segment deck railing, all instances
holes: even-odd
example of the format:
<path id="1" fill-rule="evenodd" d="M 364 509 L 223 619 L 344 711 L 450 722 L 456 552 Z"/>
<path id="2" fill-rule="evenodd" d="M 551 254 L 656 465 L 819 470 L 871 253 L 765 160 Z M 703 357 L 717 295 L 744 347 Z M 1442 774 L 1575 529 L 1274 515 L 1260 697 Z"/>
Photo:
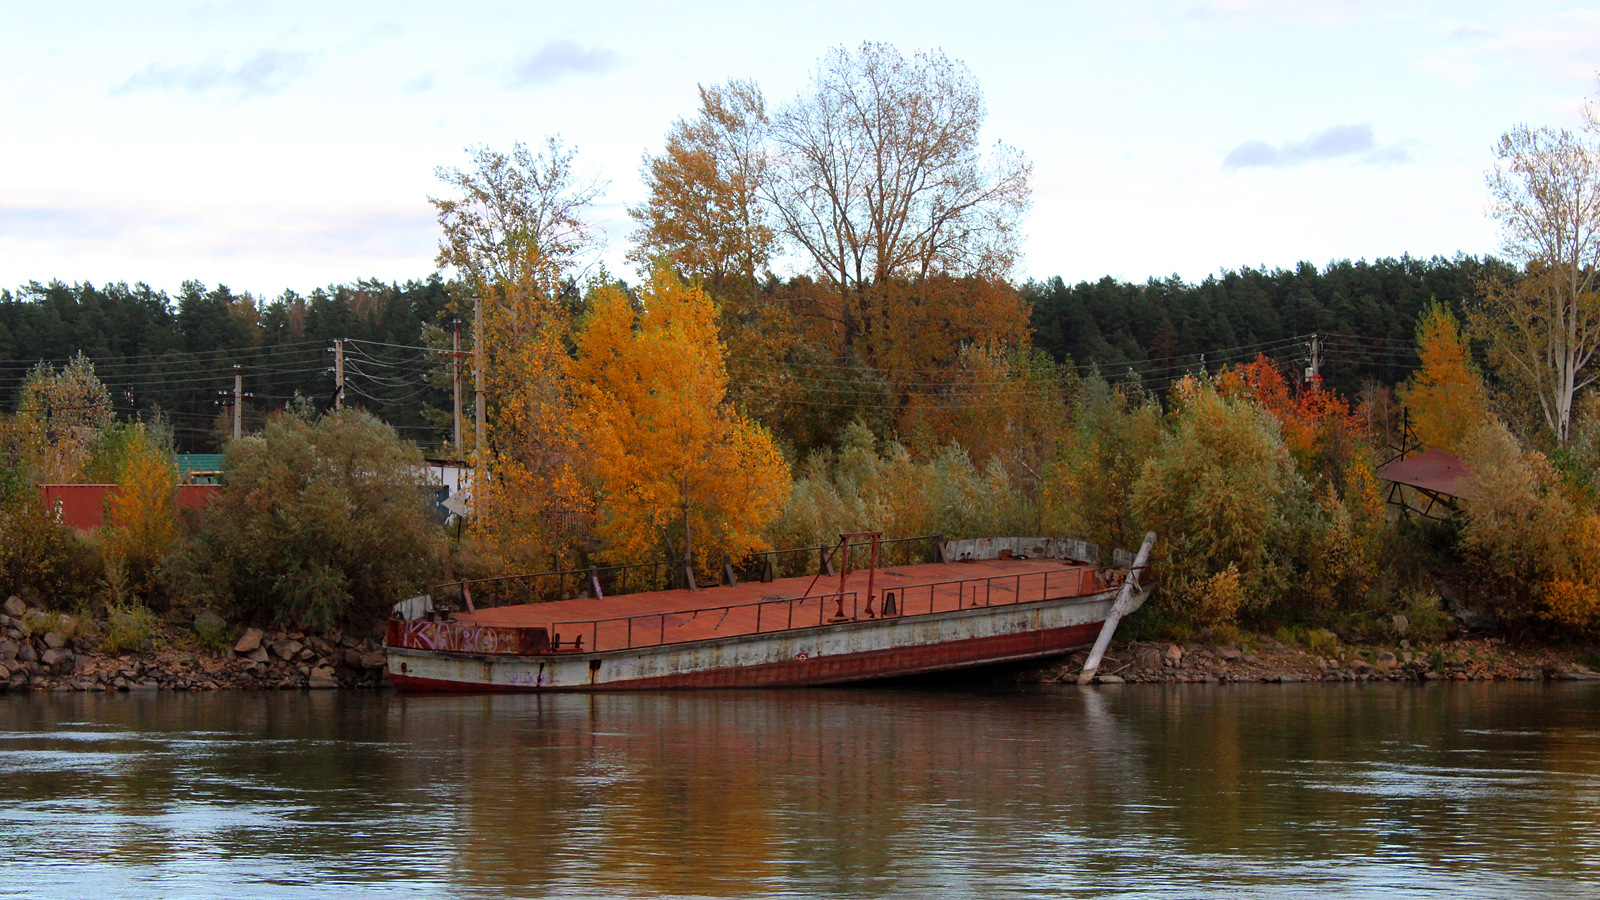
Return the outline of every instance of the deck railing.
<path id="1" fill-rule="evenodd" d="M 1078 566 L 1056 570 L 926 583 L 886 589 L 881 597 L 866 599 L 857 591 L 814 594 L 797 598 L 778 598 L 735 604 L 603 618 L 559 621 L 552 624 L 552 648 L 557 652 L 594 652 L 722 639 L 733 636 L 768 633 L 883 618 L 906 618 L 983 607 L 1010 605 L 1101 593 L 1118 586 L 1125 572 L 1107 567 Z M 718 619 L 709 629 L 703 623 L 714 616 Z"/>
<path id="2" fill-rule="evenodd" d="M 509 575 L 436 584 L 431 593 L 435 603 L 460 609 L 475 609 L 594 596 L 596 584 L 602 597 L 687 587 L 682 562 L 658 562 Z M 728 560 L 726 566 L 738 582 L 749 582 L 836 572 L 845 564 L 837 545 L 762 551 L 739 561 Z M 942 534 L 880 541 L 879 568 L 936 561 Z M 715 572 L 695 571 L 696 585 L 709 588 L 727 583 L 728 570 Z M 851 547 L 851 570 L 862 568 L 867 564 L 866 546 Z"/>

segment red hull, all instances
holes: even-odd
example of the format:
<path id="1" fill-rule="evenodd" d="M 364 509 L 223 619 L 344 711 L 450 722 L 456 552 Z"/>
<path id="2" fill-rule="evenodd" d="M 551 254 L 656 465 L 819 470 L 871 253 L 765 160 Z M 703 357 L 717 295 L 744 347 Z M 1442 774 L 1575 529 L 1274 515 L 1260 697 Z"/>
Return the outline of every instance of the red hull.
<path id="1" fill-rule="evenodd" d="M 923 646 L 904 647 L 743 667 L 736 667 L 611 683 L 588 688 L 563 688 L 567 690 L 639 690 L 779 687 L 835 684 L 906 676 L 1062 654 L 1092 645 L 1101 628 L 1100 622 L 1069 627 L 970 639 Z M 392 677 L 396 688 L 414 691 L 453 692 L 539 692 L 541 688 L 437 680 L 395 673 Z"/>

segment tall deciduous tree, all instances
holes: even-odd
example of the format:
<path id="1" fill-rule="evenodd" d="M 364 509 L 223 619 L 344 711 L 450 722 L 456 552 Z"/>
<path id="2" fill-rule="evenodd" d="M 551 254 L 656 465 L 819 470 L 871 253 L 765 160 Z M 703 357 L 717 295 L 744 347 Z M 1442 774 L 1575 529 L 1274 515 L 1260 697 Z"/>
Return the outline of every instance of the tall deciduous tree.
<path id="1" fill-rule="evenodd" d="M 629 258 L 645 263 L 660 255 L 683 277 L 698 280 L 723 297 L 733 293 L 729 280 L 740 279 L 739 294 L 754 295 L 760 275 L 775 248 L 776 237 L 761 197 L 768 178 L 768 152 L 765 144 L 769 123 L 762 91 L 752 80 L 731 80 L 725 84 L 699 88 L 702 107 L 694 121 L 680 119 L 671 127 L 662 154 L 645 157 L 641 170 L 650 195 L 642 205 L 629 208 L 629 214 L 638 224 Z"/>
<path id="2" fill-rule="evenodd" d="M 1547 426 L 1562 444 L 1567 440 L 1575 394 L 1599 377 L 1588 367 L 1600 345 L 1600 297 L 1595 280 L 1600 271 L 1600 145 L 1564 129 L 1517 127 L 1503 135 L 1496 149 L 1497 163 L 1488 176 L 1493 213 L 1503 228 L 1506 252 L 1527 266 L 1526 276 L 1514 282 L 1490 281 L 1484 285 L 1484 300 L 1472 319 L 1477 332 L 1490 340 L 1490 353 L 1501 372 L 1521 383 L 1537 398 Z"/>
<path id="3" fill-rule="evenodd" d="M 475 288 L 506 288 L 529 283 L 537 284 L 549 264 L 563 270 L 573 268 L 596 244 L 597 230 L 584 217 L 585 209 L 604 193 L 606 183 L 581 176 L 575 169 L 576 150 L 566 148 L 559 136 L 549 136 L 544 150 L 534 153 L 518 141 L 508 154 L 482 146 L 470 149 L 472 169 L 438 168 L 435 175 L 460 194 L 456 197 L 430 198 L 443 232 L 437 262 L 442 267 L 452 267 Z"/>
<path id="4" fill-rule="evenodd" d="M 582 537 L 589 500 L 576 475 L 578 446 L 574 411 L 562 368 L 572 318 L 560 295 L 596 242 L 595 228 L 584 218 L 585 208 L 599 196 L 605 185 L 578 177 L 574 167 L 575 154 L 553 136 L 538 155 L 517 143 L 509 155 L 483 148 L 473 151 L 474 170 L 439 169 L 439 177 L 460 192 L 458 198 L 432 199 L 443 233 L 438 260 L 440 266 L 452 266 L 481 299 L 483 314 L 475 349 L 482 355 L 486 376 L 486 434 L 479 436 L 473 508 L 478 532 L 507 563 L 564 566 Z"/>
<path id="5" fill-rule="evenodd" d="M 846 292 L 856 292 L 896 275 L 922 279 L 934 273 L 1005 275 L 1018 253 L 1018 222 L 1029 206 L 1031 163 L 1018 151 L 999 143 L 986 158 L 979 146 L 979 131 L 986 114 L 982 91 L 965 66 L 934 50 L 907 58 L 891 45 L 867 42 L 856 52 L 837 47 L 824 58 L 808 91 L 782 110 L 773 125 L 781 172 L 772 182 L 771 195 L 784 232 L 827 280 Z M 848 330 L 861 327 L 847 313 L 843 324 Z"/>
<path id="6" fill-rule="evenodd" d="M 555 295 L 557 270 L 547 262 L 541 276 L 535 269 L 530 279 L 535 289 L 505 291 L 492 303 L 485 303 L 482 339 L 486 361 L 486 390 L 489 400 L 485 444 L 475 458 L 477 471 L 484 474 L 472 488 L 476 532 L 495 549 L 503 564 L 559 569 L 575 563 L 577 549 L 587 535 L 592 501 L 579 476 L 581 457 L 578 410 L 563 369 L 572 316 Z"/>
<path id="7" fill-rule="evenodd" d="M 28 375 L 22 387 L 17 419 L 25 453 L 34 467 L 33 479 L 40 482 L 72 481 L 87 462 L 95 442 L 114 417 L 110 393 L 96 375 L 91 361 L 80 352 L 58 371 L 48 363 L 39 363 Z"/>
<path id="8" fill-rule="evenodd" d="M 669 269 L 658 265 L 639 299 L 640 308 L 616 286 L 601 286 L 591 293 L 589 314 L 577 337 L 577 354 L 569 369 L 581 397 L 599 504 L 598 532 L 612 557 L 637 560 L 650 555 L 715 562 L 724 551 L 738 559 L 765 546 L 762 531 L 781 511 L 790 491 L 789 468 L 766 431 L 738 414 L 727 402 L 724 351 L 718 338 L 715 308 L 702 289 L 684 285 Z"/>

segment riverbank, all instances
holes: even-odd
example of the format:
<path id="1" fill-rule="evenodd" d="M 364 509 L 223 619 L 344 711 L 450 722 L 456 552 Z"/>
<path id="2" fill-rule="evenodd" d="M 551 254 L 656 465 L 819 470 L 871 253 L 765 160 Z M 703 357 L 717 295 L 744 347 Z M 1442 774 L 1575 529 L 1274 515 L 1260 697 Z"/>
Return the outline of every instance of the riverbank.
<path id="1" fill-rule="evenodd" d="M 1320 632 L 1315 649 L 1262 635 L 1246 635 L 1236 644 L 1141 642 L 1112 643 L 1094 680 L 1098 684 L 1151 683 L 1270 683 L 1400 681 L 1521 681 L 1600 680 L 1594 649 L 1510 644 L 1498 637 L 1465 638 L 1415 645 L 1405 640 L 1393 645 L 1345 645 L 1330 633 Z M 1085 650 L 1064 657 L 1025 667 L 1013 672 L 1013 680 L 1025 683 L 1063 683 L 1075 681 L 1087 655 Z"/>
<path id="2" fill-rule="evenodd" d="M 335 632 L 322 637 L 300 631 L 247 629 L 229 641 L 215 634 L 209 642 L 201 631 L 170 622 L 155 622 L 138 649 L 115 652 L 105 650 L 105 624 L 26 607 L 19 599 L 9 598 L 0 611 L 0 691 L 165 691 L 369 689 L 387 685 L 386 657 L 378 640 Z"/>
<path id="3" fill-rule="evenodd" d="M 167 691 L 372 689 L 389 685 L 386 656 L 378 639 L 335 632 L 322 636 L 291 629 L 228 631 L 175 622 L 156 622 L 138 650 L 108 652 L 105 623 L 30 608 L 13 596 L 0 607 L 0 691 Z M 1235 643 L 1178 643 L 1143 641 L 1112 643 L 1094 683 L 1102 684 L 1179 683 L 1270 683 L 1402 681 L 1527 681 L 1600 680 L 1595 648 L 1512 644 L 1495 637 L 1462 638 L 1430 643 L 1401 640 L 1391 645 L 1344 644 L 1329 631 L 1309 632 L 1303 644 L 1264 635 L 1240 635 Z M 996 677 L 1019 683 L 1070 683 L 1076 679 L 1087 653 L 1083 651 L 1006 670 Z"/>

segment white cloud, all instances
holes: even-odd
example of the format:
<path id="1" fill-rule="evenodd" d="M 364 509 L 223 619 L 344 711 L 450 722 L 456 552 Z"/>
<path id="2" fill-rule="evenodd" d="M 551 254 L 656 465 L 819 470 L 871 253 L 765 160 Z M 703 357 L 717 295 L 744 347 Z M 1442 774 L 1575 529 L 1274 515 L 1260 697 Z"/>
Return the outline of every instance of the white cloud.
<path id="1" fill-rule="evenodd" d="M 1507 66 L 1516 71 L 1533 71 L 1559 80 L 1592 79 L 1600 63 L 1594 48 L 1600 45 L 1600 10 L 1578 9 L 1550 15 L 1520 18 L 1514 26 L 1497 28 L 1468 23 L 1458 23 L 1445 35 L 1450 45 L 1420 61 L 1423 67 L 1446 75 L 1460 85 L 1487 74 L 1486 70 Z"/>
<path id="2" fill-rule="evenodd" d="M 1287 168 L 1317 161 L 1356 156 L 1363 163 L 1383 165 L 1412 162 L 1411 141 L 1384 146 L 1377 145 L 1372 126 L 1366 123 L 1335 125 L 1299 141 L 1289 141 L 1275 146 L 1259 139 L 1246 141 L 1236 146 L 1225 155 L 1221 166 L 1227 171 L 1256 167 L 1269 168 Z"/>
<path id="3" fill-rule="evenodd" d="M 534 87 L 556 82 L 570 75 L 598 75 L 613 70 L 621 63 L 622 57 L 616 51 L 600 47 L 584 47 L 572 40 L 556 40 L 545 44 L 537 49 L 521 56 L 514 62 L 508 76 L 508 84 L 513 87 Z"/>
<path id="4" fill-rule="evenodd" d="M 233 93 L 241 99 L 275 94 L 305 75 L 310 67 L 311 57 L 309 53 L 272 49 L 263 49 L 237 61 L 211 61 L 168 65 L 153 63 L 112 88 L 110 93 L 117 95 L 146 90 L 161 91 L 181 91 L 197 95 L 220 91 Z"/>
<path id="5" fill-rule="evenodd" d="M 412 96 L 428 92 L 436 86 L 436 78 L 432 72 L 425 72 L 410 79 L 401 86 L 401 93 Z"/>

